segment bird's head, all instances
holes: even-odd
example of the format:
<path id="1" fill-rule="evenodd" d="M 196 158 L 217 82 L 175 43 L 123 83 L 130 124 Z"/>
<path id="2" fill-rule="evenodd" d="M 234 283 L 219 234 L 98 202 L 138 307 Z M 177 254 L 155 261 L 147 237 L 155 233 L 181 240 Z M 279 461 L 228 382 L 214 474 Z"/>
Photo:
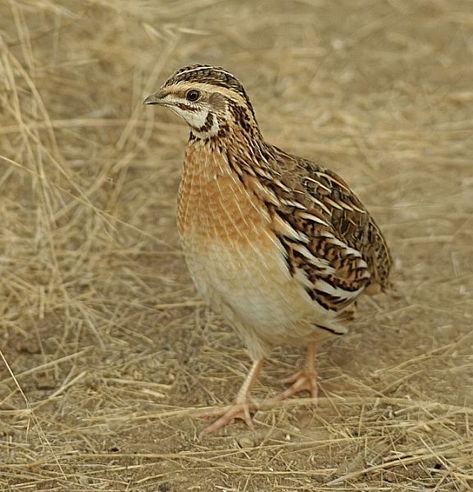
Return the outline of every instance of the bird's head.
<path id="1" fill-rule="evenodd" d="M 156 104 L 168 107 L 185 120 L 190 127 L 193 135 L 199 139 L 206 139 L 217 136 L 221 136 L 236 130 L 241 130 L 254 135 L 260 135 L 252 106 L 242 85 L 232 74 L 222 68 L 205 65 L 192 65 L 180 69 L 170 76 L 157 92 L 145 98 L 144 104 Z"/>

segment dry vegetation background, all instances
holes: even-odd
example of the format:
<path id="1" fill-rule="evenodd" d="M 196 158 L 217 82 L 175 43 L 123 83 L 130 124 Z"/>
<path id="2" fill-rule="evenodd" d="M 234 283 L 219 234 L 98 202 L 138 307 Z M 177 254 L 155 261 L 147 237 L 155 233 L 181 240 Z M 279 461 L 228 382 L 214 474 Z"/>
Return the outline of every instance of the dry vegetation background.
<path id="1" fill-rule="evenodd" d="M 473 489 L 473 17 L 471 0 L 312 0 L 290 1 L 1 0 L 0 7 L 0 346 L 0 490 L 260 491 L 383 491 L 465 491 Z M 191 416 L 196 409 L 229 403 L 250 363 L 237 336 L 199 301 L 187 273 L 175 231 L 175 198 L 187 128 L 172 115 L 140 104 L 178 66 L 196 62 L 219 63 L 235 73 L 246 85 L 267 139 L 293 152 L 326 163 L 346 177 L 382 225 L 395 256 L 396 295 L 365 300 L 348 336 L 325 345 L 319 359 L 322 397 L 316 410 L 302 398 L 256 414 L 256 434 L 237 423 L 200 441 L 195 437 L 206 422 Z M 255 393 L 262 398 L 282 389 L 279 380 L 299 364 L 298 350 L 278 350 Z"/>

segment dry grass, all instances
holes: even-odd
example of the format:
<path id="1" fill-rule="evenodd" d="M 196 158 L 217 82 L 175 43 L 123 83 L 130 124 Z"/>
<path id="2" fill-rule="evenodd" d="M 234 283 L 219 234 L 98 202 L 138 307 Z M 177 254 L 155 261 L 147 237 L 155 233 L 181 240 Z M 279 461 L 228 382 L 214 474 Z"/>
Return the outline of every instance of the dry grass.
<path id="1" fill-rule="evenodd" d="M 320 490 L 467 491 L 473 488 L 473 332 L 473 13 L 470 1 L 444 0 L 263 1 L 259 2 L 107 0 L 5 0 L 0 5 L 0 269 L 1 348 L 0 373 L 0 489 L 5 490 L 287 491 Z M 316 410 L 305 400 L 294 400 L 257 414 L 256 434 L 235 423 L 223 433 L 200 441 L 195 437 L 204 422 L 191 416 L 198 408 L 229 403 L 249 364 L 239 339 L 200 302 L 190 282 L 177 241 L 174 222 L 176 190 L 187 129 L 173 116 L 141 106 L 142 99 L 176 67 L 195 61 L 221 64 L 235 72 L 247 86 L 266 136 L 276 144 L 313 159 L 325 161 L 349 180 L 382 224 L 395 255 L 398 296 L 366 300 L 348 336 L 325 346 L 319 361 L 322 397 Z M 277 351 L 257 391 L 260 398 L 280 389 L 279 379 L 298 363 L 297 350 Z"/>

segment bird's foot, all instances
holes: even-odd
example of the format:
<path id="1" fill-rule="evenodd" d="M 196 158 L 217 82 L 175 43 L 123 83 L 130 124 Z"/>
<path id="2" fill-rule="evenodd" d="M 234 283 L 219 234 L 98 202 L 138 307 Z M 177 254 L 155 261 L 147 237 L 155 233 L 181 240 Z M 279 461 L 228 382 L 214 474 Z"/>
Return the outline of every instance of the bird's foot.
<path id="1" fill-rule="evenodd" d="M 308 391 L 311 395 L 312 398 L 316 399 L 318 395 L 317 372 L 313 369 L 301 369 L 291 376 L 283 380 L 283 383 L 292 385 L 290 387 L 274 398 L 278 401 L 284 400 L 293 396 L 303 391 Z"/>
<path id="2" fill-rule="evenodd" d="M 217 420 L 202 430 L 198 437 L 202 437 L 213 432 L 217 431 L 233 421 L 235 419 L 241 419 L 247 424 L 250 429 L 254 430 L 254 427 L 252 419 L 252 410 L 254 414 L 257 409 L 257 405 L 248 401 L 236 402 L 232 405 L 221 409 L 214 409 L 200 413 L 199 412 L 199 417 L 211 417 L 220 416 Z"/>

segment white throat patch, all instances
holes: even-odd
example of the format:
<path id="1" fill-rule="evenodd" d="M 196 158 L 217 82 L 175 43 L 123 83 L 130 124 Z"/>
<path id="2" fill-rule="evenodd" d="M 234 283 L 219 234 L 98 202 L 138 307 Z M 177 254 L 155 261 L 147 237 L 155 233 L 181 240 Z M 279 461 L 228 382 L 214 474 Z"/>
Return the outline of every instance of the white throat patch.
<path id="1" fill-rule="evenodd" d="M 217 135 L 219 128 L 218 119 L 213 113 L 208 113 L 205 119 L 204 124 L 198 127 L 191 124 L 191 132 L 198 138 L 205 139 Z"/>

